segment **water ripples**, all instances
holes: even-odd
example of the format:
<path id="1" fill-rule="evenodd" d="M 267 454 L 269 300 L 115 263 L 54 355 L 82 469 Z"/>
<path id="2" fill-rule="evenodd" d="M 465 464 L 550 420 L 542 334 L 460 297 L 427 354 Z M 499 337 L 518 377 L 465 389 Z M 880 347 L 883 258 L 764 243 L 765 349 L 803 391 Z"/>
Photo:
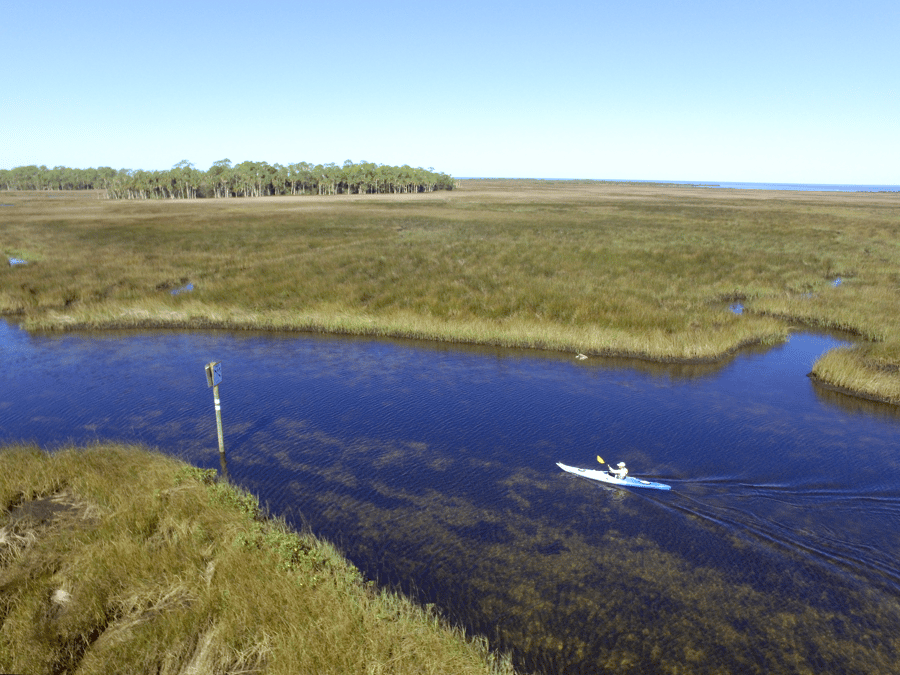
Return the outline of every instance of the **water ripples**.
<path id="1" fill-rule="evenodd" d="M 751 536 L 764 543 L 798 557 L 814 558 L 900 594 L 900 563 L 896 556 L 900 541 L 896 526 L 900 521 L 900 489 L 889 489 L 869 491 L 794 485 L 750 484 L 734 479 L 722 479 L 714 481 L 703 481 L 704 488 L 713 485 L 729 494 L 727 499 L 717 498 L 691 497 L 689 490 L 681 490 L 676 501 L 660 505 L 705 519 L 744 537 Z M 870 543 L 870 528 L 884 528 L 892 535 L 893 540 L 887 548 Z"/>
<path id="2" fill-rule="evenodd" d="M 893 672 L 900 643 L 900 463 L 896 454 L 900 420 L 895 411 L 821 394 L 804 376 L 816 353 L 838 343 L 832 339 L 797 335 L 788 346 L 749 351 L 716 368 L 674 366 L 439 345 L 288 335 L 170 332 L 51 336 L 30 336 L 0 323 L 0 342 L 8 367 L 0 373 L 0 436 L 4 441 L 33 440 L 49 447 L 104 438 L 146 442 L 208 468 L 218 466 L 212 399 L 202 367 L 212 359 L 223 362 L 222 411 L 231 477 L 258 494 L 273 512 L 338 544 L 367 576 L 437 604 L 450 619 L 488 636 L 497 647 L 512 650 L 524 671 L 646 673 L 689 667 L 694 672 Z M 633 474 L 672 485 L 672 492 L 624 491 L 560 472 L 555 462 L 595 468 L 598 453 L 608 462 L 626 461 Z"/>

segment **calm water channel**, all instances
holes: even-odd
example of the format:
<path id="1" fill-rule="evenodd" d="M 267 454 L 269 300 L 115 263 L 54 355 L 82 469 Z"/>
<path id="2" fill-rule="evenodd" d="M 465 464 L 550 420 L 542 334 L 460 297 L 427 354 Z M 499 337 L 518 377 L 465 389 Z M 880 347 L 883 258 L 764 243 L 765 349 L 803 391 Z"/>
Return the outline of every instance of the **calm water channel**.
<path id="1" fill-rule="evenodd" d="M 521 669 L 553 673 L 894 673 L 900 660 L 900 422 L 896 409 L 817 389 L 805 376 L 816 357 L 839 340 L 798 333 L 784 347 L 746 351 L 718 366 L 668 366 L 507 350 L 297 335 L 208 332 L 94 333 L 36 336 L 0 321 L 0 443 L 31 440 L 49 448 L 101 439 L 140 441 L 203 466 L 218 467 L 212 399 L 203 366 L 212 359 L 223 362 L 222 407 L 232 479 L 258 494 L 273 512 L 336 543 L 369 576 L 437 604 L 451 619 L 488 636 L 496 647 L 512 650 Z M 595 468 L 597 454 L 611 462 L 626 461 L 633 472 L 674 486 L 671 492 L 621 490 L 562 473 L 555 462 Z"/>

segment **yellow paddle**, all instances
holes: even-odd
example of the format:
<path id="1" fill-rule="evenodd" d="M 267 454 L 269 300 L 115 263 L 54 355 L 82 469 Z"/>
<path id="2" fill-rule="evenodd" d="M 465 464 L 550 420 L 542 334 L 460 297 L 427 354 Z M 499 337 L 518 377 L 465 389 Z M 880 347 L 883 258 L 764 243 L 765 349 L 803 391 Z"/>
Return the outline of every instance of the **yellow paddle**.
<path id="1" fill-rule="evenodd" d="M 605 463 L 603 459 L 598 455 L 597 458 L 598 462 L 602 464 Z"/>

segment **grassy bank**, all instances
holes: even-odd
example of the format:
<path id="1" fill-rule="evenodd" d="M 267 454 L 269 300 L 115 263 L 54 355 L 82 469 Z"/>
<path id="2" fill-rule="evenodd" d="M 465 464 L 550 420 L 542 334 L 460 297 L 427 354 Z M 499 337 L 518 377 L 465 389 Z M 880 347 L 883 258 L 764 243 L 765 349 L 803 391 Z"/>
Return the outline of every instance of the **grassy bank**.
<path id="1" fill-rule="evenodd" d="M 489 654 L 484 642 L 465 638 L 427 611 L 398 596 L 375 589 L 362 580 L 357 570 L 329 545 L 260 516 L 257 500 L 250 495 L 214 482 L 212 474 L 140 448 L 100 444 L 85 450 L 70 448 L 50 455 L 29 447 L 0 448 L 0 660 L 0 671 L 33 673 L 186 672 L 347 673 L 512 673 L 508 663 Z"/>
<path id="2" fill-rule="evenodd" d="M 353 196 L 121 203 L 75 194 L 4 193 L 2 251 L 35 262 L 6 270 L 0 282 L 0 311 L 22 315 L 28 328 L 199 326 L 316 330 L 544 348 L 594 354 L 631 354 L 655 359 L 712 360 L 748 343 L 773 343 L 785 338 L 790 320 L 847 328 L 883 345 L 877 358 L 900 365 L 900 346 L 893 328 L 900 305 L 900 194 L 737 191 L 579 182 L 465 180 L 458 191 L 420 195 Z M 727 311 L 727 303 L 740 300 L 747 309 L 741 316 Z"/>

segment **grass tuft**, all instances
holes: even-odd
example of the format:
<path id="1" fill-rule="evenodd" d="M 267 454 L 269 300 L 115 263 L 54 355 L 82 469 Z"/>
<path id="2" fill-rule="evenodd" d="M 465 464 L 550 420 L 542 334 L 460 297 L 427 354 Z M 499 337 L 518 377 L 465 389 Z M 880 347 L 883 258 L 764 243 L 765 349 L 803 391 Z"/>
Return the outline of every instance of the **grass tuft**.
<path id="1" fill-rule="evenodd" d="M 900 368 L 882 353 L 886 350 L 883 345 L 874 345 L 854 348 L 844 348 L 832 350 L 820 357 L 814 365 L 811 374 L 814 379 L 836 389 L 879 401 L 900 405 Z"/>
<path id="2" fill-rule="evenodd" d="M 264 518 L 254 496 L 214 480 L 214 472 L 196 469 L 171 458 L 133 446 L 101 444 L 85 449 L 69 448 L 48 455 L 29 445 L 0 449 L 0 494 L 6 507 L 0 530 L 0 671 L 42 673 L 160 672 L 325 673 L 512 673 L 508 658 L 492 655 L 483 640 L 468 638 L 411 601 L 366 584 L 357 570 L 326 542 L 291 531 L 283 522 Z"/>

